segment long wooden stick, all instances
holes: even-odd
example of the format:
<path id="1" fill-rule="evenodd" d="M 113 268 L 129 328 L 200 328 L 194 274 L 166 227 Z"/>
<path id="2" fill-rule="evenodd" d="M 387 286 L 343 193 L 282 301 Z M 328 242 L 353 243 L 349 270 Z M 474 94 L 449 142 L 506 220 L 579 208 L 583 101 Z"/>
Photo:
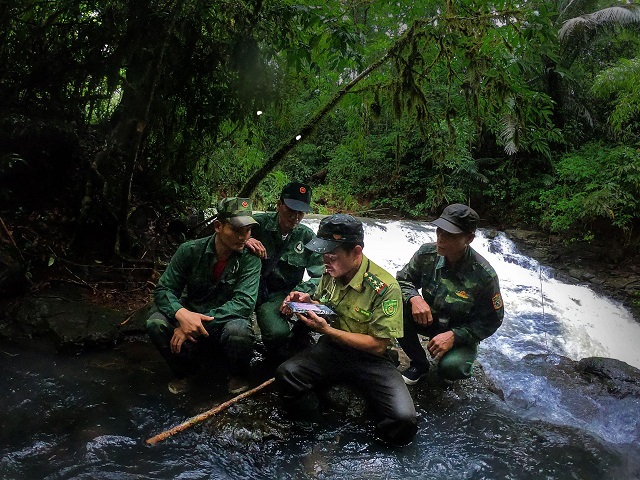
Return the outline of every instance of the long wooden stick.
<path id="1" fill-rule="evenodd" d="M 178 425 L 157 435 L 146 440 L 147 444 L 153 445 L 169 437 L 186 429 L 195 424 L 207 419 L 232 405 L 233 404 L 261 390 L 274 382 L 276 378 L 271 378 L 260 385 L 237 396 L 213 408 L 193 417 Z"/>

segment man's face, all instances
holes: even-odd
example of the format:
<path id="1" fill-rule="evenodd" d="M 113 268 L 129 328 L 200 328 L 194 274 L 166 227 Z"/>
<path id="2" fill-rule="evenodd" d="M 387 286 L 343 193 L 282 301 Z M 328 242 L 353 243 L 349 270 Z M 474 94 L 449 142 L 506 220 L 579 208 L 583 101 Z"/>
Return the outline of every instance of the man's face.
<path id="1" fill-rule="evenodd" d="M 217 222 L 215 229 L 216 232 L 220 241 L 224 247 L 230 250 L 240 252 L 243 250 L 245 243 L 251 234 L 251 226 L 237 227 L 228 222 Z"/>
<path id="2" fill-rule="evenodd" d="M 286 205 L 282 200 L 278 200 L 277 204 L 278 220 L 279 229 L 281 234 L 285 235 L 290 233 L 296 225 L 298 225 L 304 217 L 305 213 L 301 211 L 293 210 Z"/>
<path id="3" fill-rule="evenodd" d="M 331 277 L 340 278 L 352 273 L 359 268 L 357 250 L 361 247 L 357 247 L 350 251 L 347 251 L 339 247 L 332 251 L 333 252 L 323 254 L 323 260 L 326 271 Z"/>
<path id="4" fill-rule="evenodd" d="M 454 261 L 460 258 L 464 253 L 467 247 L 475 237 L 475 234 L 465 233 L 460 233 L 456 234 L 450 233 L 438 227 L 436 230 L 437 240 L 437 253 L 449 259 Z"/>

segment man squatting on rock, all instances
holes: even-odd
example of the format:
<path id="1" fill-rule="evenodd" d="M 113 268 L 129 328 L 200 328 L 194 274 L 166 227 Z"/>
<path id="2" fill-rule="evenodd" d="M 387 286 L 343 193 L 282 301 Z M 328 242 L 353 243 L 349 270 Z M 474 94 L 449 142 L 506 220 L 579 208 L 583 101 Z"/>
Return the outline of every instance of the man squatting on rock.
<path id="1" fill-rule="evenodd" d="M 480 341 L 492 335 L 502 323 L 504 311 L 497 274 L 488 262 L 471 247 L 479 217 L 473 209 L 462 204 L 452 204 L 445 208 L 440 217 L 431 223 L 436 226 L 437 242 L 422 245 L 407 265 L 398 272 L 396 277 L 402 290 L 404 301 L 404 337 L 398 340 L 400 345 L 411 361 L 409 367 L 402 373 L 405 383 L 413 386 L 428 372 L 430 364 L 425 351 L 418 337 L 418 333 L 430 338 L 426 348 L 436 360 L 439 376 L 447 380 L 456 380 L 470 377 Z"/>
<path id="2" fill-rule="evenodd" d="M 208 237 L 185 242 L 177 250 L 154 290 L 154 298 L 157 311 L 147 321 L 147 329 L 151 339 L 169 365 L 175 378 L 169 384 L 169 390 L 173 393 L 182 393 L 188 386 L 186 379 L 208 358 L 221 351 L 226 358 L 229 376 L 228 390 L 232 393 L 239 393 L 248 389 L 247 375 L 255 341 L 250 318 L 256 302 L 261 264 L 260 259 L 245 249 L 245 243 L 251 234 L 251 227 L 257 223 L 252 217 L 252 209 L 250 199 L 232 197 L 221 200 L 218 205 L 218 213 L 214 223 L 215 233 Z"/>
<path id="3" fill-rule="evenodd" d="M 396 445 L 408 444 L 414 437 L 417 429 L 416 411 L 409 392 L 390 355 L 391 340 L 402 336 L 402 295 L 397 281 L 386 271 L 371 261 L 363 254 L 364 232 L 362 223 L 350 215 L 334 214 L 320 221 L 317 237 L 306 244 L 306 248 L 322 254 L 325 270 L 313 297 L 303 292 L 291 292 L 281 307 L 284 313 L 292 314 L 285 302 L 324 303 L 337 314 L 331 323 L 312 312 L 297 315 L 298 320 L 322 335 L 317 343 L 281 364 L 276 373 L 276 380 L 284 408 L 293 416 L 300 418 L 311 416 L 317 411 L 319 401 L 313 389 L 340 382 L 358 388 L 370 403 L 377 417 L 376 432 L 381 439 Z"/>
<path id="4" fill-rule="evenodd" d="M 256 313 L 257 321 L 268 356 L 278 364 L 312 342 L 309 329 L 301 322 L 295 322 L 293 328 L 290 327 L 289 318 L 280 312 L 280 306 L 287 295 L 293 290 L 313 294 L 324 270 L 324 265 L 320 254 L 304 248 L 305 244 L 315 238 L 314 232 L 308 227 L 300 223 L 311 207 L 312 192 L 309 185 L 297 182 L 291 182 L 284 186 L 274 212 L 252 215 L 256 221 L 246 245 L 251 251 L 262 259 L 262 267 Z M 305 268 L 311 278 L 303 283 Z"/>

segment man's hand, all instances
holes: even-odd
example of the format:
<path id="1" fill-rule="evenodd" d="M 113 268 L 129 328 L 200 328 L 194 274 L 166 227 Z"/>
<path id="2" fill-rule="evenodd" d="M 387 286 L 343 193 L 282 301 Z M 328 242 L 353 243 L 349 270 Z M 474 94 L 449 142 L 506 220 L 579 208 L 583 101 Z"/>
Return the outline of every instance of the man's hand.
<path id="1" fill-rule="evenodd" d="M 174 329 L 174 333 L 170 342 L 170 348 L 172 353 L 176 354 L 180 352 L 183 343 L 188 340 L 192 342 L 197 342 L 193 337 L 187 336 L 179 326 Z"/>
<path id="2" fill-rule="evenodd" d="M 319 333 L 324 334 L 330 327 L 327 321 L 323 318 L 317 315 L 313 312 L 309 311 L 306 316 L 299 313 L 296 315 L 300 321 L 301 321 L 305 324 L 311 329 Z"/>
<path id="3" fill-rule="evenodd" d="M 254 254 L 260 258 L 264 259 L 267 258 L 267 253 L 266 249 L 262 243 L 262 242 L 254 238 L 250 238 L 245 242 L 245 246 Z"/>
<path id="4" fill-rule="evenodd" d="M 451 331 L 447 331 L 442 333 L 435 336 L 428 342 L 427 347 L 430 353 L 434 358 L 439 359 L 454 346 L 454 333 Z"/>
<path id="5" fill-rule="evenodd" d="M 317 303 L 312 301 L 310 294 L 297 291 L 291 291 L 283 301 L 279 309 L 282 314 L 289 316 L 293 313 L 287 305 L 288 302 L 313 303 Z"/>
<path id="6" fill-rule="evenodd" d="M 415 322 L 421 325 L 426 326 L 433 324 L 433 316 L 430 307 L 421 295 L 418 295 L 411 297 L 410 301 L 413 317 Z"/>
<path id="7" fill-rule="evenodd" d="M 181 308 L 176 313 L 175 318 L 179 321 L 181 331 L 191 340 L 194 341 L 200 335 L 209 336 L 202 322 L 206 321 L 210 321 L 214 319 L 213 317 L 190 311 L 185 308 Z"/>

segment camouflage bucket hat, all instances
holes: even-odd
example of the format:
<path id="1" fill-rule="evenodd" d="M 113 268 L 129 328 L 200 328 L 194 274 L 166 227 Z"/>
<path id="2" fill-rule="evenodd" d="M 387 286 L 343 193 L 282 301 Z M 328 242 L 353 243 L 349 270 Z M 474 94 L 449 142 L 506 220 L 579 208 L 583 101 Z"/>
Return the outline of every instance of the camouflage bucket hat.
<path id="1" fill-rule="evenodd" d="M 217 219 L 226 219 L 233 225 L 237 227 L 244 227 L 250 225 L 257 224 L 257 221 L 254 220 L 252 216 L 252 207 L 251 200 L 247 198 L 231 197 L 222 199 L 218 202 L 217 215 Z"/>
<path id="2" fill-rule="evenodd" d="M 318 230 L 317 237 L 310 241 L 304 246 L 308 249 L 321 254 L 328 253 L 334 250 L 341 244 L 347 243 L 356 244 L 364 244 L 364 231 L 362 222 L 350 215 L 344 214 L 334 214 L 321 220 Z"/>

